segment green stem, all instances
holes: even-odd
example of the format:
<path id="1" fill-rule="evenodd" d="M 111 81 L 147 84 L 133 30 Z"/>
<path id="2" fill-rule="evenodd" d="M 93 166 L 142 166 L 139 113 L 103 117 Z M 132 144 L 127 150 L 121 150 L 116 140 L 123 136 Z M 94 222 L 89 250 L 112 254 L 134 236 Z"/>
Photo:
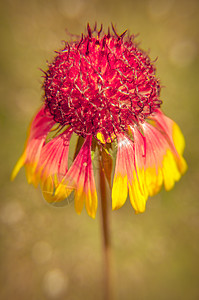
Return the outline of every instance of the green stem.
<path id="1" fill-rule="evenodd" d="M 104 299 L 107 300 L 111 300 L 112 296 L 111 289 L 111 271 L 110 260 L 111 256 L 110 249 L 110 238 L 109 217 L 109 209 L 107 201 L 106 183 L 105 174 L 101 161 L 100 162 L 100 183 L 101 203 L 101 217 L 102 229 L 103 241 L 104 261 L 104 294 L 105 292 Z"/>

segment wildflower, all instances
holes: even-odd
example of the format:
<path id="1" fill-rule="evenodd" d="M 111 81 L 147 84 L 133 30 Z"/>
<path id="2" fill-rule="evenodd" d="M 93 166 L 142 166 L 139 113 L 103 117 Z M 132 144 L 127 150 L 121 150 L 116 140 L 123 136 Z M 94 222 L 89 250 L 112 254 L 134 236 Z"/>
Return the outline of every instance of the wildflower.
<path id="1" fill-rule="evenodd" d="M 75 206 L 77 213 L 81 212 L 85 203 L 87 211 L 90 216 L 95 217 L 97 206 L 97 195 L 92 162 L 93 154 L 97 151 L 107 179 L 112 189 L 112 209 L 119 209 L 126 201 L 128 194 L 132 205 L 136 212 L 144 212 L 147 198 L 156 194 L 164 184 L 166 190 L 170 190 L 186 170 L 186 163 L 182 155 L 185 145 L 183 136 L 177 124 L 163 114 L 160 108 L 162 102 L 160 98 L 160 84 L 155 75 L 155 68 L 147 54 L 138 47 L 134 40 L 134 36 L 126 36 L 126 32 L 118 35 L 113 27 L 113 33 L 102 34 L 102 27 L 98 31 L 96 27 L 92 30 L 88 24 L 86 35 L 82 35 L 79 40 L 67 43 L 61 51 L 56 52 L 56 56 L 44 74 L 44 102 L 31 123 L 25 149 L 12 174 L 13 180 L 21 167 L 25 165 L 28 182 L 36 186 L 40 183 L 45 199 L 50 203 L 58 202 L 67 198 L 73 190 L 75 194 Z M 68 169 L 68 158 L 70 141 L 73 134 L 79 136 L 72 165 Z M 117 154 L 113 179 L 111 182 L 112 166 L 112 151 L 116 144 Z M 49 133 L 54 130 L 54 136 L 49 140 Z"/>

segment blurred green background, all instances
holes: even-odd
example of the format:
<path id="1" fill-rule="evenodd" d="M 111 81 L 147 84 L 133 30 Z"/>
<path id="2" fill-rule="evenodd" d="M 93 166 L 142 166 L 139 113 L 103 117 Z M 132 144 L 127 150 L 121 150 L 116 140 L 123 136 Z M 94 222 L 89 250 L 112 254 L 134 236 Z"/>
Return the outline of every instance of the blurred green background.
<path id="1" fill-rule="evenodd" d="M 123 208 L 111 213 L 111 222 L 114 286 L 116 299 L 162 300 L 171 299 L 184 299 L 195 300 L 199 299 L 199 192 L 198 127 L 199 111 L 198 107 L 199 83 L 198 73 L 199 61 L 198 53 L 199 45 L 199 2 L 195 0 L 184 1 L 176 0 L 146 0 L 140 1 L 116 0 L 39 0 L 35 1 L 15 0 L 0 1 L 1 44 L 0 55 L 0 109 L 1 137 L 0 157 L 1 161 L 0 184 L 1 197 L 0 206 L 0 300 L 37 299 L 68 299 L 72 300 L 85 299 L 103 299 L 101 227 L 99 220 L 99 210 L 95 220 L 91 219 L 84 210 L 80 217 L 75 212 L 73 203 L 64 208 L 54 208 L 45 203 L 40 192 L 27 184 L 23 169 L 12 184 L 9 180 L 11 171 L 23 149 L 27 128 L 32 117 L 42 101 L 42 74 L 39 68 L 46 69 L 46 60 L 51 60 L 54 55 L 53 51 L 63 47 L 62 40 L 67 39 L 66 28 L 70 33 L 79 34 L 85 30 L 88 21 L 92 26 L 95 21 L 107 27 L 112 22 L 116 25 L 117 31 L 121 33 L 128 28 L 131 33 L 140 34 L 136 41 L 141 41 L 141 47 L 146 50 L 150 49 L 150 58 L 156 59 L 157 73 L 164 87 L 161 94 L 164 112 L 179 124 L 186 138 L 185 156 L 190 169 L 173 190 L 167 193 L 163 190 L 156 196 L 148 200 L 145 214 L 135 215 L 128 200 Z"/>

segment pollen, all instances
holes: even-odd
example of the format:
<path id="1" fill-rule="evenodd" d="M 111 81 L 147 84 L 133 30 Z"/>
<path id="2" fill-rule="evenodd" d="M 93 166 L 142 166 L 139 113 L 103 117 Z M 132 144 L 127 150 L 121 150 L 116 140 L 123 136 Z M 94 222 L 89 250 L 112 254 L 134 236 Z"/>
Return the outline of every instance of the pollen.
<path id="1" fill-rule="evenodd" d="M 54 121 L 60 124 L 61 126 L 70 125 L 75 133 L 80 136 L 85 137 L 89 135 L 93 136 L 102 143 L 108 143 L 112 141 L 118 133 L 126 131 L 129 125 L 136 124 L 142 122 L 158 108 L 159 108 L 162 102 L 160 99 L 160 84 L 155 75 L 155 68 L 148 55 L 138 47 L 134 40 L 134 36 L 127 36 L 127 31 L 120 35 L 118 35 L 113 27 L 112 34 L 109 29 L 107 34 L 103 33 L 102 27 L 98 31 L 96 27 L 92 30 L 88 24 L 86 35 L 81 36 L 78 40 L 67 43 L 63 49 L 57 52 L 53 62 L 49 64 L 48 70 L 45 73 L 45 77 L 43 86 L 44 90 L 45 107 L 53 117 Z"/>

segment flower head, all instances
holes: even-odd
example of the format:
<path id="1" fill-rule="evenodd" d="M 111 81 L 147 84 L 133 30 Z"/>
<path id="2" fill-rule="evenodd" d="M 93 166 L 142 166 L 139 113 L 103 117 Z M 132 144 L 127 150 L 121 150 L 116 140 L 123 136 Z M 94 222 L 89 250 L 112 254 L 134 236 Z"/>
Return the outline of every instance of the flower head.
<path id="1" fill-rule="evenodd" d="M 92 154 L 98 150 L 105 174 L 112 189 L 112 209 L 117 209 L 125 203 L 128 193 L 131 202 L 136 212 L 144 212 L 147 198 L 157 193 L 163 184 L 166 190 L 170 190 L 186 169 L 186 163 L 182 156 L 184 148 L 184 138 L 177 124 L 165 116 L 160 109 L 161 104 L 160 95 L 160 84 L 155 75 L 155 67 L 145 52 L 141 50 L 135 42 L 133 36 L 127 37 L 125 32 L 119 36 L 113 27 L 113 33 L 102 34 L 102 27 L 98 31 L 96 27 L 92 30 L 88 24 L 86 35 L 82 35 L 78 40 L 67 43 L 63 49 L 57 52 L 53 62 L 49 65 L 44 77 L 44 102 L 41 108 L 32 121 L 25 149 L 14 170 L 12 176 L 14 178 L 22 166 L 26 167 L 28 181 L 36 186 L 40 183 L 45 199 L 49 202 L 58 202 L 68 197 L 73 190 L 75 191 L 75 203 L 76 211 L 80 213 L 85 203 L 89 215 L 95 217 L 97 206 L 97 194 L 93 171 Z M 79 136 L 72 165 L 68 169 L 68 158 L 70 139 L 73 134 Z M 113 179 L 111 181 L 112 165 L 111 150 L 116 143 L 117 153 Z M 53 128 L 55 135 L 50 140 L 48 137 Z M 54 125 L 58 125 L 56 131 Z"/>

